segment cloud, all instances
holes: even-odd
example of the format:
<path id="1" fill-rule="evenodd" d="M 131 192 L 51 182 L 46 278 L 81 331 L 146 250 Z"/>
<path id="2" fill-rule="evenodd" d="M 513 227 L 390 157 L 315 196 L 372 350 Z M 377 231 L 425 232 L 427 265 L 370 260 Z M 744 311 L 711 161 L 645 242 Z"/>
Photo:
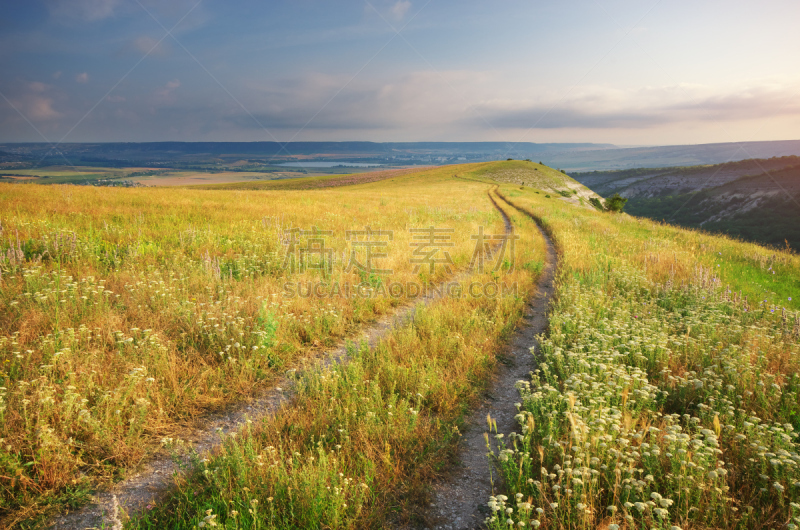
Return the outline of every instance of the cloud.
<path id="1" fill-rule="evenodd" d="M 34 93 L 28 93 L 14 99 L 12 102 L 17 109 L 28 119 L 35 122 L 45 122 L 55 120 L 64 117 L 62 113 L 57 111 L 53 108 L 54 100 L 50 97 Z"/>
<path id="2" fill-rule="evenodd" d="M 114 103 L 125 102 L 126 100 L 127 99 L 123 96 L 115 95 L 110 95 L 105 99 L 110 102 Z"/>
<path id="3" fill-rule="evenodd" d="M 42 82 L 34 81 L 35 82 L 20 83 L 16 88 L 15 92 L 18 92 L 10 100 L 13 106 L 28 119 L 35 122 L 46 122 L 55 120 L 64 117 L 62 113 L 53 108 L 55 100 L 52 96 L 52 87 Z"/>
<path id="4" fill-rule="evenodd" d="M 165 104 L 172 104 L 176 102 L 176 99 L 173 93 L 173 91 L 181 86 L 180 80 L 176 79 L 166 83 L 164 87 L 157 89 L 154 93 L 153 103 L 158 105 Z"/>
<path id="5" fill-rule="evenodd" d="M 62 71 L 57 71 L 52 74 L 53 79 L 57 79 L 56 80 L 60 78 L 62 74 Z"/>
<path id="6" fill-rule="evenodd" d="M 29 90 L 35 93 L 42 93 L 46 91 L 49 87 L 49 86 L 44 83 L 40 82 L 32 82 L 28 84 L 28 86 Z"/>
<path id="7" fill-rule="evenodd" d="M 140 36 L 132 41 L 128 47 L 130 49 L 142 54 L 148 54 L 151 56 L 164 56 L 168 54 L 169 50 L 164 40 L 160 41 L 149 36 Z"/>
<path id="8" fill-rule="evenodd" d="M 30 96 L 26 105 L 27 114 L 30 119 L 38 121 L 47 121 L 57 119 L 64 115 L 52 108 L 54 102 L 51 98 L 36 96 Z"/>
<path id="9" fill-rule="evenodd" d="M 360 79 L 352 80 L 346 75 L 307 74 L 299 77 L 265 81 L 247 87 L 253 94 L 246 105 L 256 118 L 267 128 L 321 130 L 363 130 L 437 127 L 447 125 L 469 113 L 469 103 L 452 90 L 467 83 L 483 87 L 490 77 L 480 72 L 460 71 L 437 72 L 420 71 L 410 73 L 387 82 L 375 79 Z M 251 117 L 245 113 L 230 117 L 243 128 L 259 127 Z"/>
<path id="10" fill-rule="evenodd" d="M 566 128 L 589 129 L 643 129 L 678 123 L 721 122 L 770 118 L 800 113 L 800 105 L 793 96 L 799 88 L 784 86 L 766 86 L 744 87 L 716 94 L 709 87 L 695 86 L 670 86 L 666 87 L 647 87 L 635 90 L 616 90 L 600 87 L 586 87 L 582 92 L 560 99 L 546 98 L 533 102 L 526 100 L 501 100 L 487 101 L 476 106 L 477 112 L 496 128 L 521 129 L 561 129 Z"/>
<path id="11" fill-rule="evenodd" d="M 114 15 L 116 10 L 120 4 L 120 0 L 51 0 L 47 3 L 52 17 L 60 19 L 76 19 L 90 22 L 102 20 Z"/>
<path id="12" fill-rule="evenodd" d="M 393 17 L 397 20 L 402 20 L 405 16 L 409 10 L 412 5 L 410 1 L 406 0 L 400 0 L 395 3 L 391 9 L 391 13 Z"/>
<path id="13" fill-rule="evenodd" d="M 89 76 L 87 72 L 82 72 L 84 73 L 80 73 L 75 76 L 75 81 L 79 83 L 87 83 L 89 79 Z"/>

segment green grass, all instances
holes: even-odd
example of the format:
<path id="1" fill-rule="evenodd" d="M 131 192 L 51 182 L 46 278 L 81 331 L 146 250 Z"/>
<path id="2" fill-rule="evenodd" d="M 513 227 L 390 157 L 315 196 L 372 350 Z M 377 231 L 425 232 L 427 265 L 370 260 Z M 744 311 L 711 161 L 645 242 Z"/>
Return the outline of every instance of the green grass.
<path id="1" fill-rule="evenodd" d="M 502 470 L 505 488 L 488 499 L 493 514 L 488 523 L 498 529 L 519 523 L 540 528 L 772 528 L 800 518 L 800 485 L 798 432 L 800 428 L 800 325 L 796 292 L 800 261 L 796 255 L 616 214 L 572 210 L 530 194 L 509 199 L 540 219 L 553 235 L 561 258 L 556 299 L 550 315 L 550 332 L 541 341 L 540 363 L 531 380 L 520 385 L 519 434 L 511 437 L 493 457 Z"/>

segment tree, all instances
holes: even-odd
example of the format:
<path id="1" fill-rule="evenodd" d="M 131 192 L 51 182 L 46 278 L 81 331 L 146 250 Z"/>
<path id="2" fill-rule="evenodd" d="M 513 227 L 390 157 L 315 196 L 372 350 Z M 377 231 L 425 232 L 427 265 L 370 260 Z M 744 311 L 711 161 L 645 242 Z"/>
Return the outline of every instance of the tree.
<path id="1" fill-rule="evenodd" d="M 608 211 L 615 212 L 622 212 L 623 209 L 628 199 L 623 197 L 618 194 L 620 193 L 615 193 L 614 195 L 605 200 L 605 207 Z"/>

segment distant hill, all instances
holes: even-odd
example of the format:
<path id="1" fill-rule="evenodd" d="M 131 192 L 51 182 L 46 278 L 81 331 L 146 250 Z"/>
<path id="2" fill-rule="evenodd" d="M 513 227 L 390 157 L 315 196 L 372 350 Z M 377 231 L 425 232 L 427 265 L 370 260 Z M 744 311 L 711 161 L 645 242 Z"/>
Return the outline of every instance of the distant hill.
<path id="1" fill-rule="evenodd" d="M 398 162 L 427 164 L 433 162 L 452 163 L 467 161 L 482 161 L 504 159 L 508 157 L 523 158 L 552 153 L 610 149 L 616 147 L 610 144 L 576 143 L 452 142 L 393 142 L 381 143 L 356 141 L 352 142 L 187 142 L 99 143 L 62 144 L 55 148 L 43 143 L 0 144 L 0 150 L 41 162 L 45 159 L 59 159 L 45 163 L 64 163 L 64 157 L 75 164 L 97 163 L 106 166 L 140 164 L 144 162 L 212 164 L 238 159 L 281 162 L 305 160 L 377 161 L 384 163 Z"/>
<path id="2" fill-rule="evenodd" d="M 652 169 L 643 168 L 631 170 L 582 173 L 572 173 L 574 178 L 603 195 L 618 193 L 629 199 L 626 208 L 628 213 L 691 227 L 698 227 L 780 247 L 787 243 L 796 250 L 800 248 L 800 157 L 790 156 L 766 159 L 754 159 L 715 165 Z"/>
<path id="3" fill-rule="evenodd" d="M 800 140 L 722 143 L 708 144 L 619 148 L 589 151 L 575 151 L 559 153 L 550 153 L 543 157 L 543 161 L 550 166 L 565 169 L 569 171 L 616 170 L 639 168 L 661 168 L 669 166 L 690 166 L 721 163 L 756 158 L 768 158 L 795 155 L 800 155 Z"/>
<path id="4" fill-rule="evenodd" d="M 391 166 L 449 164 L 530 158 L 552 167 L 569 171 L 614 170 L 712 164 L 748 159 L 800 155 L 800 140 L 753 142 L 623 148 L 605 143 L 462 142 L 290 142 L 285 144 L 274 142 L 133 142 L 60 144 L 56 147 L 43 143 L 14 143 L 0 144 L 0 168 L 6 160 L 18 163 L 28 162 L 30 168 L 68 163 L 77 166 L 121 167 L 140 166 L 204 170 L 246 167 L 250 170 L 261 170 L 285 162 L 312 161 L 362 162 Z"/>
<path id="5" fill-rule="evenodd" d="M 274 142 L 135 142 L 60 144 L 56 147 L 43 143 L 0 143 L 0 168 L 4 162 L 28 163 L 30 168 L 69 163 L 78 166 L 94 165 L 103 167 L 150 166 L 163 168 L 204 169 L 232 168 L 238 165 L 256 169 L 291 161 L 329 161 L 378 163 L 385 166 L 447 164 L 530 158 L 555 168 L 571 171 L 613 170 L 711 164 L 748 159 L 800 155 L 800 140 L 726 143 L 621 148 L 612 144 L 598 143 L 466 142 L 290 142 L 285 144 Z"/>

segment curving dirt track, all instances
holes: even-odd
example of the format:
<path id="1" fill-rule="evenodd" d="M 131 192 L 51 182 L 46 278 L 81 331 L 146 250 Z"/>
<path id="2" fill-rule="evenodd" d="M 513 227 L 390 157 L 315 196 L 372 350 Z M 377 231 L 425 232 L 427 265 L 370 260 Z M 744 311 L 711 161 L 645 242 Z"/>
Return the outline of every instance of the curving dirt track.
<path id="1" fill-rule="evenodd" d="M 526 379 L 535 367 L 535 355 L 530 354 L 539 352 L 536 336 L 546 331 L 548 327 L 547 311 L 555 288 L 554 280 L 557 263 L 557 255 L 550 237 L 535 218 L 546 243 L 547 253 L 545 266 L 539 280 L 536 292 L 528 303 L 525 314 L 507 349 L 500 357 L 499 369 L 483 401 L 470 415 L 466 423 L 468 427 L 463 434 L 457 456 L 458 464 L 440 482 L 434 485 L 434 498 L 428 514 L 429 528 L 444 530 L 461 530 L 483 528 L 485 519 L 489 514 L 487 503 L 493 492 L 492 476 L 497 477 L 497 473 L 491 468 L 484 433 L 488 432 L 487 414 L 497 422 L 497 431 L 507 436 L 517 428 L 515 403 L 519 401 L 519 394 L 515 385 L 517 381 Z M 518 209 L 495 190 L 492 190 L 503 205 L 530 217 L 526 212 Z M 496 439 L 490 436 L 492 447 L 496 450 Z M 493 198 L 494 207 L 500 208 Z M 507 215 L 503 213 L 505 219 L 509 222 Z"/>

